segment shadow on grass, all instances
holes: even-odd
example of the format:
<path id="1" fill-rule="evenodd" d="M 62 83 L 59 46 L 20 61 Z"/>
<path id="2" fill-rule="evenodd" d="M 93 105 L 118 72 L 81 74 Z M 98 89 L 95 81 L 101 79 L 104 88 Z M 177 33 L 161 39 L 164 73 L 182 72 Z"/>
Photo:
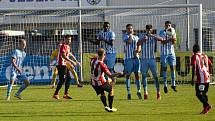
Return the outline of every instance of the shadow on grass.
<path id="1" fill-rule="evenodd" d="M 37 113 L 33 112 L 29 112 L 24 115 L 25 114 L 17 112 L 9 113 L 1 113 L 0 111 L 0 117 L 66 117 L 73 116 L 71 117 L 89 116 L 100 117 L 102 115 L 104 117 L 109 117 L 110 115 L 104 115 L 107 114 L 111 114 L 112 117 L 113 116 L 145 116 L 154 116 L 167 115 L 165 116 L 172 115 L 188 115 L 186 116 L 193 115 L 200 115 L 199 113 L 193 112 L 180 112 L 158 113 L 147 113 L 149 112 L 141 113 L 127 113 L 120 113 L 120 111 L 114 112 L 107 112 L 101 109 L 102 110 L 90 112 L 77 111 L 73 111 L 61 112 L 62 113 L 58 112 L 54 113 L 55 112 L 48 113 L 50 112 Z"/>

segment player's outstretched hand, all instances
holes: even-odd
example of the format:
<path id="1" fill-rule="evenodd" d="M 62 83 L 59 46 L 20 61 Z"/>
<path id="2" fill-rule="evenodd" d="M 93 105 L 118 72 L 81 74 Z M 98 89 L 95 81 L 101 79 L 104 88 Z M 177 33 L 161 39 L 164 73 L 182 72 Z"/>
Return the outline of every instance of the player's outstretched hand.
<path id="1" fill-rule="evenodd" d="M 125 77 L 124 76 L 125 74 L 123 72 L 119 72 L 117 78 Z"/>

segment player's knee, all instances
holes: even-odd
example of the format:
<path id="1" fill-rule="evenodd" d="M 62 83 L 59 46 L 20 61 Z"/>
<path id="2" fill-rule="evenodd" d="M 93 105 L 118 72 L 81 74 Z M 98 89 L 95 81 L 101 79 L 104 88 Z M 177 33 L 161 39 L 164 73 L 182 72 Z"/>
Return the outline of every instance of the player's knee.
<path id="1" fill-rule="evenodd" d="M 135 79 L 138 80 L 139 80 L 139 74 L 137 74 L 139 73 L 135 74 Z"/>
<path id="2" fill-rule="evenodd" d="M 31 85 L 30 84 L 29 80 L 24 80 L 25 85 L 27 86 Z"/>
<path id="3" fill-rule="evenodd" d="M 142 74 L 142 78 L 146 78 L 147 77 L 147 73 L 143 72 Z"/>
<path id="4" fill-rule="evenodd" d="M 106 96 L 104 92 L 103 93 L 102 91 L 101 96 Z"/>
<path id="5" fill-rule="evenodd" d="M 174 69 L 174 65 L 171 65 L 170 68 L 172 72 Z"/>
<path id="6" fill-rule="evenodd" d="M 126 74 L 126 79 L 130 79 L 130 74 Z"/>

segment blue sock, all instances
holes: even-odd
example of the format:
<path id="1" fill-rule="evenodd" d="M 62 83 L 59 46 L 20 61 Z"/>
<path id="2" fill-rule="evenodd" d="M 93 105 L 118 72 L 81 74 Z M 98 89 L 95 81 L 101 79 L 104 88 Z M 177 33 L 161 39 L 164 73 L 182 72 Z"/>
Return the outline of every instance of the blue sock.
<path id="1" fill-rule="evenodd" d="M 172 86 L 173 86 L 177 85 L 175 83 L 175 71 L 171 71 L 171 76 Z"/>
<path id="2" fill-rule="evenodd" d="M 131 94 L 130 89 L 130 79 L 126 79 L 126 86 L 128 94 Z"/>
<path id="3" fill-rule="evenodd" d="M 24 82 L 21 87 L 19 89 L 16 94 L 19 95 L 20 95 L 23 90 L 27 88 L 27 86 Z"/>
<path id="4" fill-rule="evenodd" d="M 11 95 L 10 94 L 12 90 L 12 84 L 8 84 L 7 93 L 7 97 Z"/>
<path id="5" fill-rule="evenodd" d="M 164 83 L 164 87 L 167 87 L 167 71 L 162 71 L 162 74 Z"/>
<path id="6" fill-rule="evenodd" d="M 160 86 L 158 81 L 158 77 L 155 77 L 154 79 L 155 83 L 155 87 L 156 87 L 158 93 L 160 90 Z"/>
<path id="7" fill-rule="evenodd" d="M 142 85 L 143 83 L 144 92 L 147 92 L 147 81 L 146 76 L 142 76 Z"/>
<path id="8" fill-rule="evenodd" d="M 141 87 L 140 80 L 135 80 L 135 81 L 137 88 L 137 92 L 140 92 Z"/>

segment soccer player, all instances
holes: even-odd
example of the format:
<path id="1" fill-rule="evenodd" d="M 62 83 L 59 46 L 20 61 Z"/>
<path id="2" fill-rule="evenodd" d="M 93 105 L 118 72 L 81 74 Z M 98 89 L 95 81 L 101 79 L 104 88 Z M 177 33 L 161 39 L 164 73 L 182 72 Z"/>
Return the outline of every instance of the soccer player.
<path id="1" fill-rule="evenodd" d="M 53 96 L 54 99 L 60 99 L 59 95 L 59 91 L 64 83 L 65 81 L 65 90 L 63 98 L 68 99 L 73 99 L 69 96 L 68 91 L 70 86 L 70 82 L 71 78 L 69 72 L 69 71 L 66 66 L 66 63 L 70 63 L 74 65 L 77 65 L 77 62 L 75 62 L 69 58 L 70 49 L 70 45 L 72 40 L 72 37 L 68 35 L 66 35 L 64 41 L 64 42 L 61 46 L 58 54 L 57 63 L 57 67 L 59 78 L 59 82 L 58 82 L 56 90 Z"/>
<path id="2" fill-rule="evenodd" d="M 63 43 L 58 42 L 60 43 L 57 43 L 57 48 L 53 51 L 52 52 L 50 59 L 50 67 L 54 68 L 53 69 L 52 79 L 51 86 L 53 88 L 54 88 L 56 84 L 56 79 L 58 74 L 57 65 L 56 67 L 57 61 L 56 63 L 59 49 L 62 44 Z"/>
<path id="3" fill-rule="evenodd" d="M 207 55 L 200 53 L 200 49 L 198 44 L 195 44 L 193 47 L 193 51 L 194 55 L 191 57 L 192 73 L 192 79 L 191 84 L 194 85 L 194 78 L 195 74 L 197 78 L 196 81 L 195 85 L 196 95 L 197 97 L 203 105 L 203 112 L 202 110 L 201 114 L 205 114 L 209 112 L 209 110 L 213 107 L 208 103 L 208 99 L 207 92 L 208 92 L 210 79 L 209 68 L 210 64 L 212 67 L 212 64 L 210 60 L 207 56 Z"/>
<path id="4" fill-rule="evenodd" d="M 140 89 L 140 87 L 141 89 L 140 84 L 141 86 L 139 78 L 140 64 L 139 53 L 136 53 L 137 45 L 137 43 L 139 39 L 139 37 L 134 33 L 133 26 L 132 24 L 127 24 L 126 27 L 127 32 L 123 35 L 123 42 L 125 43 L 124 48 L 124 55 L 125 61 L 124 59 L 125 67 L 126 79 L 127 95 L 127 99 L 130 100 L 131 100 L 130 82 L 130 77 L 132 72 L 134 72 L 135 76 L 135 82 L 137 86 L 137 95 L 139 99 L 142 99 L 142 97 Z"/>
<path id="5" fill-rule="evenodd" d="M 165 24 L 165 28 L 162 30 L 161 30 L 159 34 L 163 39 L 161 42 L 161 52 L 160 57 L 161 61 L 162 73 L 164 84 L 164 92 L 167 93 L 168 93 L 167 82 L 167 64 L 171 65 L 170 66 L 171 72 L 171 80 L 172 84 L 171 88 L 176 92 L 177 92 L 176 88 L 175 77 L 175 69 L 174 67 L 176 63 L 176 59 L 174 49 L 174 43 L 175 45 L 177 38 L 176 40 L 176 35 L 175 31 L 174 34 L 172 31 L 172 35 L 167 34 L 167 31 L 174 30 L 174 28 L 172 28 L 171 23 L 170 21 L 166 21 Z"/>
<path id="6" fill-rule="evenodd" d="M 50 59 L 50 66 L 51 66 L 53 67 L 54 65 L 52 80 L 51 84 L 52 86 L 52 88 L 54 88 L 56 83 L 56 80 L 58 72 L 56 65 L 56 61 L 58 54 L 59 49 L 62 44 L 61 42 L 57 44 L 58 46 L 52 53 Z M 66 62 L 66 65 L 69 70 L 69 71 L 73 76 L 76 81 L 77 87 L 83 87 L 83 85 L 81 85 L 79 81 L 78 76 L 73 66 L 73 65 L 68 62 L 67 64 Z M 78 63 L 79 66 L 80 64 L 72 53 L 69 53 L 70 57 Z"/>
<path id="7" fill-rule="evenodd" d="M 22 99 L 21 95 L 22 91 L 26 89 L 29 85 L 30 83 L 28 79 L 22 70 L 22 64 L 24 59 L 26 55 L 25 51 L 24 50 L 26 47 L 26 40 L 22 39 L 19 40 L 19 45 L 18 49 L 16 49 L 12 52 L 11 59 L 11 64 L 10 79 L 10 83 L 8 84 L 7 93 L 7 99 L 9 102 L 10 98 L 10 94 L 12 90 L 12 86 L 14 83 L 15 79 L 17 79 L 23 82 L 23 83 L 19 89 L 15 94 L 14 97 L 19 98 L 17 99 Z"/>
<path id="8" fill-rule="evenodd" d="M 102 61 L 105 59 L 106 53 L 105 55 L 105 50 L 103 48 L 99 48 L 98 51 L 98 57 L 91 60 L 91 82 L 92 86 L 96 92 L 98 96 L 100 93 L 101 95 L 101 97 L 100 98 L 104 106 L 106 111 L 110 112 L 114 112 L 118 110 L 112 106 L 114 97 L 114 93 L 113 88 L 111 84 L 112 79 L 105 80 L 107 79 L 103 76 L 106 75 L 110 78 L 114 78 L 114 77 L 122 75 L 122 73 L 115 73 L 111 74 L 108 68 L 104 62 Z M 109 93 L 108 96 L 109 108 L 106 101 L 106 98 L 105 91 Z"/>
<path id="9" fill-rule="evenodd" d="M 114 32 L 110 30 L 110 23 L 108 22 L 104 22 L 103 26 L 103 30 L 99 32 L 97 36 L 96 41 L 97 44 L 101 43 L 101 48 L 104 48 L 106 52 L 106 57 L 104 61 L 107 66 L 111 72 L 112 73 L 113 73 L 116 57 L 116 51 L 114 45 L 115 38 L 115 34 Z M 115 81 L 114 78 L 111 80 Z"/>
<path id="10" fill-rule="evenodd" d="M 156 43 L 158 41 L 162 41 L 162 38 L 160 37 L 158 37 L 152 34 L 153 30 L 152 29 L 152 25 L 146 25 L 146 33 L 142 33 L 139 37 L 140 38 L 137 44 L 137 52 L 140 52 L 142 50 L 141 70 L 142 76 L 142 80 L 144 91 L 144 99 L 148 99 L 147 82 L 147 74 L 149 69 L 151 70 L 154 80 L 156 88 L 157 94 L 157 100 L 160 100 L 161 98 L 160 89 L 157 74 L 158 74 L 157 70 L 156 61 L 155 53 Z"/>

